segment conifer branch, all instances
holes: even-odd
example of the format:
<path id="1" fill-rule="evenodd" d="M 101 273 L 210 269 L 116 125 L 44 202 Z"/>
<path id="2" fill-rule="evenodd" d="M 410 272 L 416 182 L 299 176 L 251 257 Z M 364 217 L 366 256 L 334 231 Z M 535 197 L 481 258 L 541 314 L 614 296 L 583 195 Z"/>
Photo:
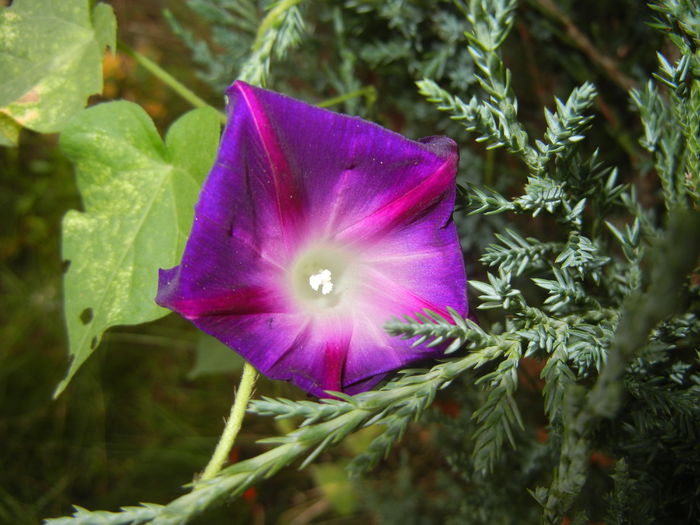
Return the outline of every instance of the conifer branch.
<path id="1" fill-rule="evenodd" d="M 537 496 L 544 506 L 544 521 L 549 524 L 560 523 L 578 495 L 586 479 L 590 449 L 589 437 L 601 419 L 613 417 L 617 411 L 622 400 L 622 377 L 629 362 L 645 346 L 651 330 L 661 321 L 676 312 L 679 306 L 678 297 L 686 281 L 688 273 L 694 268 L 700 255 L 700 243 L 687 243 L 700 229 L 700 212 L 686 213 L 674 214 L 667 231 L 655 248 L 651 256 L 653 262 L 649 285 L 644 292 L 631 295 L 627 301 L 606 363 L 595 385 L 586 396 L 580 386 L 570 390 L 564 413 L 564 433 L 560 461 L 551 486 L 545 493 L 540 491 Z"/>
<path id="2" fill-rule="evenodd" d="M 302 37 L 304 29 L 304 24 L 299 5 L 303 0 L 278 0 L 270 6 L 268 13 L 260 24 L 252 49 L 252 54 L 243 65 L 238 78 L 253 85 L 265 86 L 273 53 L 278 58 L 283 58 L 289 48 L 297 45 Z"/>
<path id="3" fill-rule="evenodd" d="M 571 150 L 573 145 L 584 138 L 583 133 L 593 117 L 585 115 L 592 105 L 597 93 L 596 89 L 592 84 L 587 82 L 572 91 L 565 104 L 560 99 L 555 98 L 556 111 L 554 113 L 545 108 L 545 119 L 547 123 L 547 129 L 544 136 L 544 142 L 536 140 L 536 146 L 539 151 L 535 172 L 540 173 L 544 170 L 547 164 L 553 156 L 564 156 Z"/>
<path id="4" fill-rule="evenodd" d="M 273 414 L 279 417 L 289 417 L 300 412 L 307 415 L 307 424 L 284 436 L 264 440 L 263 443 L 274 444 L 275 448 L 222 470 L 212 479 L 196 483 L 191 492 L 174 500 L 165 506 L 146 504 L 141 507 L 128 507 L 116 513 L 78 509 L 73 516 L 46 521 L 48 525 L 89 525 L 100 519 L 109 524 L 150 523 L 161 525 L 174 525 L 187 523 L 206 510 L 228 499 L 239 495 L 252 485 L 271 476 L 282 468 L 306 455 L 301 465 L 306 466 L 325 449 L 339 442 L 351 433 L 368 425 L 378 423 L 390 428 L 391 443 L 383 438 L 371 447 L 365 464 L 369 466 L 401 433 L 395 429 L 405 429 L 407 423 L 417 418 L 432 402 L 437 391 L 450 383 L 459 375 L 500 357 L 505 351 L 503 344 L 488 345 L 494 338 L 478 330 L 471 336 L 474 343 L 474 350 L 464 357 L 442 363 L 425 372 L 405 374 L 382 389 L 362 393 L 352 397 L 339 394 L 343 399 L 317 403 L 293 403 L 267 399 L 251 402 L 250 411 L 265 414 Z"/>
<path id="5" fill-rule="evenodd" d="M 560 243 L 550 242 L 541 242 L 531 237 L 524 238 L 511 229 L 505 229 L 505 235 L 496 233 L 495 236 L 501 244 L 494 243 L 487 246 L 480 259 L 482 263 L 491 267 L 499 267 L 507 272 L 512 272 L 514 276 L 519 276 L 527 270 L 533 270 L 542 269 L 545 265 L 544 259 L 547 254 L 558 252 L 562 247 Z"/>

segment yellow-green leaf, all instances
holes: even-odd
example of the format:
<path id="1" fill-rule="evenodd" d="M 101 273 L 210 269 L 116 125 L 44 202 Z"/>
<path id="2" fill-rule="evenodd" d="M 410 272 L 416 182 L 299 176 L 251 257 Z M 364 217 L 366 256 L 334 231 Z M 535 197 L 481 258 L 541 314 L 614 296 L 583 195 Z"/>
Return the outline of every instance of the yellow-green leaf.
<path id="1" fill-rule="evenodd" d="M 178 263 L 193 221 L 193 209 L 202 182 L 214 160 L 219 138 L 220 123 L 217 112 L 209 107 L 189 112 L 172 125 L 164 144 L 150 118 L 138 105 L 123 101 L 102 104 L 81 112 L 66 127 L 61 136 L 61 148 L 75 164 L 78 185 L 83 201 L 84 211 L 68 211 L 63 222 L 63 257 L 69 266 L 64 278 L 65 312 L 72 360 L 66 377 L 57 388 L 56 396 L 62 391 L 78 368 L 97 347 L 104 331 L 114 325 L 139 324 L 160 318 L 168 312 L 155 304 L 159 268 L 170 268 Z"/>
<path id="2" fill-rule="evenodd" d="M 86 106 L 88 96 L 102 91 L 102 58 L 106 45 L 115 50 L 116 22 L 112 8 L 105 4 L 98 4 L 90 11 L 90 0 L 15 0 L 11 6 L 0 10 L 0 112 L 5 113 L 21 125 L 36 131 L 47 133 L 60 131 L 72 116 Z"/>

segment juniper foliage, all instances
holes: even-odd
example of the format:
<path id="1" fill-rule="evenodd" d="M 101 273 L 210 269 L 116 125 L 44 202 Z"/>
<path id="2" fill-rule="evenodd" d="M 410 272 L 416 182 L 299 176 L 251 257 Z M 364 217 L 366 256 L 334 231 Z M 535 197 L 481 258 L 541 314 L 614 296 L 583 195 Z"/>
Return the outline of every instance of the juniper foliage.
<path id="1" fill-rule="evenodd" d="M 694 0 L 659 0 L 650 5 L 648 16 L 671 44 L 658 57 L 658 70 L 628 94 L 641 122 L 640 144 L 648 153 L 646 164 L 661 186 L 651 208 L 639 201 L 636 177 L 623 182 L 618 169 L 606 160 L 605 144 L 596 145 L 588 138 L 600 124 L 592 115 L 600 96 L 592 82 L 582 82 L 542 110 L 544 127 L 537 132 L 521 119 L 517 85 L 503 50 L 521 15 L 517 0 L 459 0 L 453 3 L 356 0 L 329 3 L 314 14 L 303 1 L 282 0 L 263 6 L 250 1 L 190 0 L 189 5 L 212 25 L 212 39 L 224 51 L 216 53 L 171 17 L 172 27 L 192 49 L 203 79 L 216 88 L 227 82 L 231 67 L 245 80 L 293 88 L 288 69 L 297 68 L 313 92 L 334 95 L 348 112 L 378 115 L 392 107 L 412 107 L 409 133 L 419 120 L 453 132 L 459 143 L 484 142 L 486 159 L 502 148 L 503 171 L 519 177 L 515 183 L 485 186 L 479 176 L 462 181 L 456 218 L 462 231 L 499 214 L 507 223 L 480 252 L 483 278 L 469 280 L 480 322 L 451 313 L 450 319 L 429 311 L 385 325 L 391 335 L 446 347 L 445 360 L 429 369 L 404 371 L 378 390 L 319 402 L 264 398 L 251 402 L 250 413 L 301 422 L 293 432 L 264 441 L 271 449 L 225 469 L 210 481 L 194 483 L 190 492 L 167 504 L 125 508 L 113 513 L 77 509 L 74 516 L 47 521 L 53 525 L 75 523 L 185 523 L 293 463 L 305 467 L 356 430 L 376 424 L 384 429 L 349 465 L 350 473 L 360 478 L 381 464 L 417 419 L 434 428 L 436 485 L 449 494 L 448 503 L 424 509 L 426 519 L 439 523 L 558 523 L 604 517 L 608 523 L 692 523 L 700 519 L 700 451 L 696 445 L 700 429 L 700 287 L 698 283 L 700 158 L 699 7 Z M 317 52 L 320 41 L 332 41 L 333 63 L 311 64 L 299 58 Z M 420 499 L 422 488 L 412 483 L 397 483 L 396 505 Z M 454 399 L 460 408 L 454 417 L 430 408 L 436 400 Z M 615 461 L 614 473 L 597 468 L 591 458 L 601 453 Z M 530 4 L 556 18 L 551 2 L 534 0 Z M 372 71 L 378 100 L 362 91 Z M 398 472 L 405 480 L 414 477 L 409 459 Z M 416 92 L 393 88 L 415 81 Z M 475 157 L 464 145 L 463 158 Z"/>

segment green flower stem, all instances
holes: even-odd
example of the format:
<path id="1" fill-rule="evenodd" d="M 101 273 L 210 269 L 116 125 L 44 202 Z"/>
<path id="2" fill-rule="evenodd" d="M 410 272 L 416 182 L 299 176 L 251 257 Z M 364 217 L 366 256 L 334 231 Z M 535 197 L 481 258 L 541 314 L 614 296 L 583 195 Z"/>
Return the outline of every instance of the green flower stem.
<path id="1" fill-rule="evenodd" d="M 191 90 L 162 68 L 158 64 L 122 42 L 118 42 L 118 49 L 125 54 L 131 57 L 140 65 L 171 88 L 180 96 L 195 107 L 210 107 L 212 106 L 198 96 Z M 222 123 L 226 124 L 226 115 L 221 111 L 217 110 Z"/>
<path id="2" fill-rule="evenodd" d="M 214 452 L 200 479 L 204 481 L 213 478 L 221 469 L 227 459 L 242 425 L 242 421 L 257 377 L 257 372 L 255 368 L 246 362 L 243 371 L 239 387 L 236 393 L 235 400 L 231 408 L 231 412 L 219 442 Z"/>

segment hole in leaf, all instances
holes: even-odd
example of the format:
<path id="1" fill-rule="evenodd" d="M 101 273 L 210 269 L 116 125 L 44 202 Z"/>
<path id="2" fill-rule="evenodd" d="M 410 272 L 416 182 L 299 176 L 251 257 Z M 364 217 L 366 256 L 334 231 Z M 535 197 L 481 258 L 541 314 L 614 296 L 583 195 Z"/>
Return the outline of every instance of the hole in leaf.
<path id="1" fill-rule="evenodd" d="M 65 274 L 67 273 L 71 264 L 71 261 L 69 260 L 64 260 L 62 263 L 62 273 Z"/>
<path id="2" fill-rule="evenodd" d="M 85 325 L 89 324 L 92 320 L 94 315 L 93 314 L 93 309 L 91 308 L 85 308 L 81 313 L 79 317 L 80 317 L 81 322 Z"/>
<path id="3" fill-rule="evenodd" d="M 94 350 L 97 346 L 98 342 L 97 337 L 93 337 L 90 344 L 91 349 Z"/>

